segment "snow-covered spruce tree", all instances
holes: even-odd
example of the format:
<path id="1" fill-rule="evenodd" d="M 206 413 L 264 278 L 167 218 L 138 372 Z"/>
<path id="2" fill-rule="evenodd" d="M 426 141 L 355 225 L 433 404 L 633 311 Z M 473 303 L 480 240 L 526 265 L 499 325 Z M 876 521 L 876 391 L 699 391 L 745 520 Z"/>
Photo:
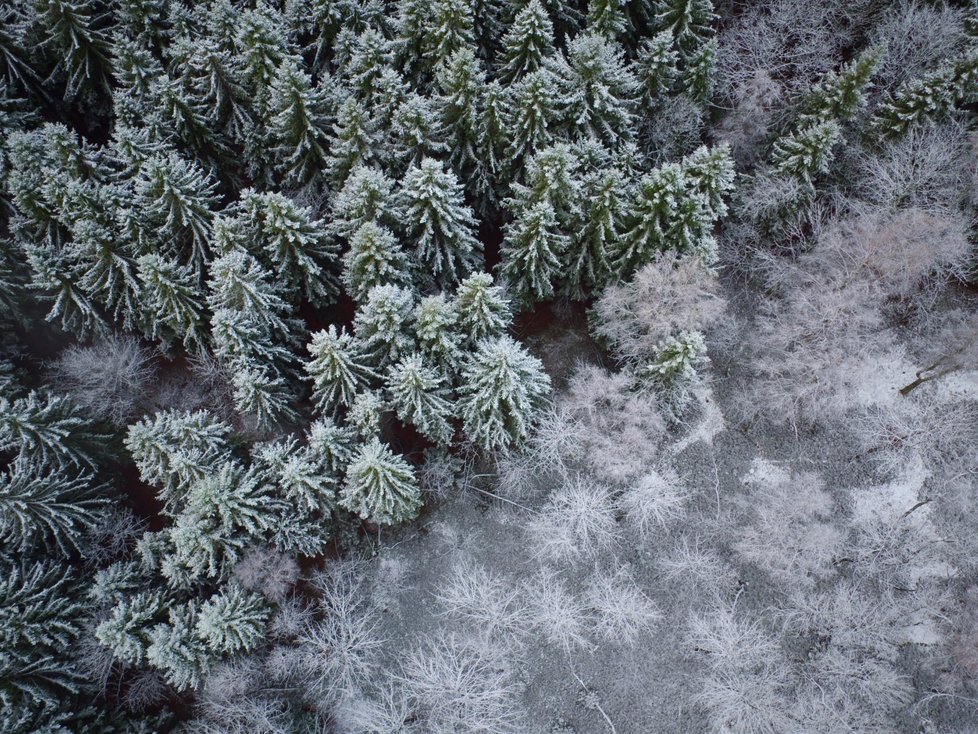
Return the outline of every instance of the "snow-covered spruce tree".
<path id="1" fill-rule="evenodd" d="M 353 95 L 349 95 L 338 104 L 335 122 L 328 143 L 329 156 L 327 166 L 331 182 L 338 187 L 342 185 L 350 173 L 357 165 L 370 163 L 376 155 L 378 146 L 378 135 L 373 121 L 364 107 Z"/>
<path id="2" fill-rule="evenodd" d="M 292 308 L 280 294 L 280 287 L 270 271 L 245 250 L 236 248 L 227 252 L 213 262 L 210 269 L 208 305 L 215 315 L 223 311 L 237 312 L 241 318 L 256 325 L 262 335 L 270 339 L 287 343 L 295 341 L 294 333 L 298 328 L 291 315 Z M 248 354 L 238 354 L 230 348 L 227 355 L 230 359 L 245 358 Z M 247 352 L 258 352 L 258 349 L 248 349 Z"/>
<path id="3" fill-rule="evenodd" d="M 613 271 L 610 259 L 622 231 L 628 204 L 628 177 L 618 166 L 608 166 L 586 171 L 582 178 L 583 199 L 587 202 L 583 217 L 583 227 L 573 233 L 564 262 L 568 264 L 569 272 L 565 271 L 567 291 L 575 298 L 583 298 L 593 289 L 595 293 L 610 280 Z"/>
<path id="4" fill-rule="evenodd" d="M 318 443 L 310 435 L 310 444 L 302 445 L 294 438 L 256 445 L 252 453 L 266 481 L 274 484 L 284 497 L 288 499 L 293 505 L 310 513 L 318 512 L 327 515 L 335 504 L 335 491 L 339 473 L 336 467 L 319 455 Z"/>
<path id="5" fill-rule="evenodd" d="M 577 135 L 591 136 L 613 149 L 631 138 L 633 123 L 633 102 L 639 84 L 625 63 L 623 51 L 616 43 L 599 34 L 588 33 L 574 38 L 568 45 L 566 62 L 558 65 L 563 100 L 567 103 L 564 113 Z"/>
<path id="6" fill-rule="evenodd" d="M 453 408 L 449 401 L 445 376 L 426 364 L 420 354 L 410 354 L 389 368 L 387 375 L 386 387 L 391 397 L 394 408 L 399 418 L 413 425 L 427 438 L 440 445 L 450 445 L 454 432 L 450 420 L 453 415 Z"/>
<path id="7" fill-rule="evenodd" d="M 188 604 L 170 606 L 168 610 L 167 621 L 156 624 L 149 632 L 149 643 L 146 649 L 146 658 L 149 664 L 161 671 L 166 681 L 178 691 L 185 691 L 200 685 L 206 672 L 214 664 L 214 657 L 196 634 L 196 627 L 199 613 L 198 606 L 194 601 Z"/>
<path id="8" fill-rule="evenodd" d="M 319 87 L 313 85 L 311 77 L 300 69 L 293 61 L 287 59 L 277 71 L 270 88 L 268 135 L 273 144 L 273 152 L 277 161 L 276 166 L 287 183 L 300 187 L 314 182 L 320 171 L 325 168 L 328 159 L 329 107 L 325 92 Z"/>
<path id="9" fill-rule="evenodd" d="M 443 294 L 423 297 L 418 303 L 413 314 L 415 333 L 419 349 L 423 356 L 429 359 L 445 373 L 451 375 L 457 371 L 461 358 L 460 348 L 463 335 L 458 330 L 459 316 L 456 302 L 448 300 Z"/>
<path id="10" fill-rule="evenodd" d="M 500 449 L 525 440 L 549 398 L 550 382 L 541 362 L 527 352 L 509 336 L 484 339 L 466 360 L 461 377 L 459 408 L 466 436 L 477 445 L 486 450 Z"/>
<path id="11" fill-rule="evenodd" d="M 247 547 L 261 541 L 267 533 L 281 529 L 279 524 L 285 505 L 262 480 L 260 473 L 253 469 L 245 469 L 234 461 L 225 460 L 219 467 L 189 485 L 173 524 L 164 534 L 172 549 L 162 560 L 160 571 L 175 586 L 210 579 L 226 577 L 232 567 L 242 556 Z"/>
<path id="12" fill-rule="evenodd" d="M 362 445 L 347 467 L 344 484 L 340 494 L 340 503 L 361 517 L 379 525 L 391 525 L 409 520 L 416 516 L 421 504 L 420 493 L 413 470 L 403 457 L 393 453 L 391 449 L 375 438 Z"/>
<path id="13" fill-rule="evenodd" d="M 716 259 L 712 228 L 727 212 L 725 198 L 733 191 L 734 173 L 729 146 L 719 146 L 713 149 L 701 148 L 686 157 L 678 164 L 665 164 L 641 181 L 626 222 L 627 230 L 615 258 L 619 271 L 626 274 L 636 266 L 648 261 L 657 249 L 696 253 L 710 264 Z"/>
<path id="14" fill-rule="evenodd" d="M 67 468 L 43 469 L 24 455 L 19 455 L 0 474 L 0 541 L 6 549 L 25 555 L 41 548 L 50 555 L 58 553 L 67 557 L 77 552 L 82 535 L 94 528 L 103 515 L 109 497 L 106 485 L 96 485 L 90 474 Z"/>
<path id="15" fill-rule="evenodd" d="M 433 98 L 411 93 L 398 104 L 392 116 L 388 145 L 391 149 L 391 167 L 401 175 L 412 167 L 419 165 L 424 158 L 434 158 L 444 156 L 449 149 L 445 139 L 446 130 L 443 124 L 437 104 Z"/>
<path id="16" fill-rule="evenodd" d="M 658 33 L 642 41 L 633 64 L 633 71 L 640 90 L 643 105 L 656 105 L 672 89 L 679 77 L 679 55 L 674 45 L 674 39 L 671 31 L 667 30 Z"/>
<path id="17" fill-rule="evenodd" d="M 39 471 L 49 468 L 95 467 L 97 457 L 105 447 L 108 435 L 102 432 L 66 398 L 46 392 L 32 391 L 25 396 L 13 399 L 0 396 L 0 452 L 12 452 L 22 455 Z"/>
<path id="18" fill-rule="evenodd" d="M 416 261 L 425 264 L 438 284 L 444 287 L 453 286 L 478 267 L 482 258 L 482 247 L 475 235 L 476 221 L 471 209 L 464 203 L 462 188 L 454 174 L 437 161 L 425 158 L 420 165 L 409 170 L 402 181 L 398 197 L 398 213 L 408 242 L 414 244 Z"/>
<path id="19" fill-rule="evenodd" d="M 774 167 L 779 173 L 793 177 L 810 186 L 814 178 L 827 171 L 833 156 L 833 148 L 839 140 L 841 131 L 837 121 L 830 120 L 825 122 L 819 122 L 802 128 L 792 135 L 781 138 L 775 144 L 772 156 Z"/>
<path id="20" fill-rule="evenodd" d="M 64 86 L 64 96 L 69 99 L 82 97 L 87 93 L 103 93 L 108 91 L 111 72 L 108 43 L 105 31 L 104 11 L 94 2 L 68 2 L 64 0 L 45 0 L 23 10 L 38 28 L 42 48 L 57 60 L 50 76 Z"/>
<path id="21" fill-rule="evenodd" d="M 270 611 L 261 596 L 246 591 L 236 584 L 229 584 L 203 604 L 197 617 L 195 633 L 214 652 L 220 654 L 231 654 L 250 650 L 259 644 L 264 639 L 264 630 Z"/>
<path id="22" fill-rule="evenodd" d="M 568 233 L 576 232 L 580 224 L 582 206 L 581 177 L 581 159 L 574 147 L 566 143 L 558 142 L 539 150 L 527 160 L 523 182 L 511 184 L 513 196 L 504 203 L 511 211 L 525 205 L 545 201 L 551 205 L 562 228 Z"/>
<path id="23" fill-rule="evenodd" d="M 448 141 L 449 161 L 453 170 L 461 177 L 467 191 L 473 200 L 479 201 L 492 193 L 492 183 L 481 154 L 484 147 L 482 121 L 485 110 L 484 99 L 486 84 L 485 71 L 471 48 L 464 48 L 452 55 L 436 73 L 437 102 L 441 120 Z"/>
<path id="24" fill-rule="evenodd" d="M 803 104 L 799 120 L 804 123 L 819 121 L 850 119 L 866 106 L 866 97 L 872 86 L 872 78 L 883 56 L 883 47 L 871 47 L 852 60 L 846 63 L 837 71 L 831 72 L 822 78 L 813 88 Z"/>
<path id="25" fill-rule="evenodd" d="M 499 68 L 496 76 L 502 83 L 511 84 L 525 75 L 538 69 L 544 61 L 555 54 L 552 23 L 543 4 L 538 0 L 530 0 L 518 12 L 502 40 L 503 49 L 498 60 Z"/>
<path id="26" fill-rule="evenodd" d="M 682 55 L 686 58 L 713 35 L 712 24 L 716 18 L 712 0 L 654 0 L 650 5 L 652 23 L 657 31 L 668 31 L 673 35 L 677 47 Z"/>
<path id="27" fill-rule="evenodd" d="M 349 407 L 358 391 L 377 377 L 370 365 L 362 343 L 351 335 L 330 325 L 327 329 L 314 333 L 307 347 L 313 358 L 305 363 L 304 369 L 313 381 L 313 394 L 320 411 L 334 412 L 341 407 Z"/>
<path id="28" fill-rule="evenodd" d="M 277 278 L 285 278 L 292 286 L 301 288 L 305 298 L 317 305 L 325 305 L 335 298 L 339 290 L 335 272 L 338 248 L 332 240 L 325 222 L 317 218 L 309 207 L 299 205 L 296 201 L 281 194 L 272 192 L 262 193 L 246 190 L 241 197 L 241 205 L 247 223 L 246 232 L 251 238 L 252 254 L 263 258 L 274 268 Z M 298 300 L 294 295 L 286 300 Z"/>
<path id="29" fill-rule="evenodd" d="M 237 365 L 232 378 L 234 406 L 242 415 L 253 417 L 259 429 L 266 430 L 294 422 L 299 416 L 293 406 L 296 395 L 288 380 L 276 369 L 263 364 L 246 360 Z"/>
<path id="30" fill-rule="evenodd" d="M 198 285 L 191 266 L 181 266 L 178 262 L 153 254 L 146 254 L 137 259 L 137 271 L 142 287 L 141 303 L 143 307 L 147 335 L 154 339 L 162 339 L 166 344 L 178 339 L 186 349 L 197 350 L 205 344 L 204 294 Z"/>
<path id="31" fill-rule="evenodd" d="M 512 311 L 511 304 L 502 287 L 495 285 L 492 276 L 487 273 L 474 273 L 459 284 L 455 294 L 455 305 L 457 310 L 459 329 L 466 339 L 466 344 L 471 346 L 488 337 L 498 337 L 504 334 L 512 319 Z"/>
<path id="32" fill-rule="evenodd" d="M 53 563 L 15 563 L 5 559 L 0 580 L 0 641 L 3 651 L 3 684 L 0 690 L 0 723 L 6 731 L 27 733 L 48 722 L 67 718 L 57 702 L 69 699 L 83 687 L 83 672 L 65 652 L 77 645 L 82 635 L 84 608 L 80 598 L 77 580 L 67 566 Z"/>
<path id="33" fill-rule="evenodd" d="M 543 67 L 529 73 L 507 90 L 503 108 L 503 120 L 507 143 L 505 158 L 510 172 L 519 172 L 526 157 L 551 143 L 563 117 L 567 101 L 563 98 L 559 78 L 548 67 Z"/>
<path id="34" fill-rule="evenodd" d="M 343 258 L 344 268 L 342 278 L 347 292 L 357 303 L 364 303 L 371 288 L 382 285 L 411 286 L 411 267 L 406 254 L 391 231 L 372 222 L 366 222 L 355 231 L 350 240 L 350 248 Z"/>
<path id="35" fill-rule="evenodd" d="M 973 103 L 978 96 L 978 48 L 972 47 L 953 60 L 949 60 L 938 70 L 907 82 L 900 86 L 888 101 L 880 106 L 874 117 L 875 128 L 889 138 L 900 138 L 915 125 L 940 119 L 956 108 Z"/>
<path id="36" fill-rule="evenodd" d="M 374 288 L 368 293 L 366 301 L 357 311 L 354 321 L 354 331 L 365 356 L 371 365 L 382 368 L 393 363 L 413 348 L 414 340 L 410 329 L 414 306 L 414 293 L 411 289 L 390 285 L 382 285 Z"/>
<path id="37" fill-rule="evenodd" d="M 209 256 L 208 249 L 213 212 L 218 200 L 216 193 L 217 182 L 200 166 L 172 153 L 166 156 L 156 156 L 147 160 L 140 168 L 135 183 L 138 236 L 144 247 L 161 246 L 167 255 L 193 267 L 195 272 L 200 273 Z"/>
<path id="38" fill-rule="evenodd" d="M 337 192 L 332 201 L 332 219 L 331 226 L 336 233 L 347 239 L 364 224 L 371 222 L 382 226 L 393 227 L 396 221 L 394 214 L 394 203 L 392 193 L 395 183 L 383 172 L 371 167 L 359 165 L 352 170 L 342 188 Z"/>
<path id="39" fill-rule="evenodd" d="M 499 272 L 509 286 L 518 304 L 529 305 L 536 301 L 549 300 L 554 294 L 554 283 L 562 272 L 562 258 L 568 247 L 569 238 L 561 233 L 554 210 L 550 203 L 544 200 L 530 205 L 518 212 L 514 221 L 507 226 L 502 251 L 503 265 Z"/>
<path id="40" fill-rule="evenodd" d="M 616 40 L 631 26 L 630 20 L 625 12 L 625 2 L 621 0 L 590 0 L 588 4 L 588 11 L 586 21 L 587 32 L 598 34 L 610 40 Z"/>
<path id="41" fill-rule="evenodd" d="M 192 482 L 197 481 L 216 469 L 230 449 L 227 440 L 231 429 L 205 411 L 162 411 L 129 426 L 125 442 L 143 481 L 162 488 L 164 502 L 176 501 Z"/>

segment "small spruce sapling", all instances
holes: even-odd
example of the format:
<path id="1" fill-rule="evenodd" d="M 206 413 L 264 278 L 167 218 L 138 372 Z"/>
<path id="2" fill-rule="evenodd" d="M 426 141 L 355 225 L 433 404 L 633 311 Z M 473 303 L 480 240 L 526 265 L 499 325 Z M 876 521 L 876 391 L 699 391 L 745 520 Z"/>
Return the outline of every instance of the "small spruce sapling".
<path id="1" fill-rule="evenodd" d="M 484 339 L 466 361 L 461 380 L 459 407 L 467 437 L 481 448 L 492 451 L 525 440 L 548 399 L 550 388 L 550 381 L 540 361 L 528 353 L 509 336 Z"/>
<path id="2" fill-rule="evenodd" d="M 344 485 L 340 493 L 340 504 L 365 519 L 379 525 L 393 525 L 413 519 L 417 514 L 421 505 L 420 491 L 414 471 L 404 458 L 394 453 L 377 439 L 373 438 L 362 445 L 347 467 Z"/>

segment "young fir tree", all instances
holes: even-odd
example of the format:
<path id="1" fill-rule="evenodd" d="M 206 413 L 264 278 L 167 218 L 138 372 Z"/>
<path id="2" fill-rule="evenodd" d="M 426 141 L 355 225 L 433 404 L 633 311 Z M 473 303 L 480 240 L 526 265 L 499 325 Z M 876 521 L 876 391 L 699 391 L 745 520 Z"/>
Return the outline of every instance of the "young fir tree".
<path id="1" fill-rule="evenodd" d="M 254 246 L 274 268 L 277 278 L 284 278 L 292 287 L 301 288 L 304 297 L 319 306 L 331 303 L 338 293 L 338 284 L 333 272 L 339 249 L 332 241 L 324 222 L 316 218 L 308 207 L 301 206 L 292 199 L 275 192 L 257 193 L 248 189 L 241 195 L 241 205 L 254 239 Z"/>
<path id="2" fill-rule="evenodd" d="M 391 231 L 372 222 L 366 222 L 354 233 L 350 241 L 350 248 L 344 256 L 343 282 L 347 293 L 358 303 L 365 303 L 368 294 L 374 287 L 386 284 L 404 287 L 411 285 L 410 266 L 407 256 Z"/>
<path id="3" fill-rule="evenodd" d="M 168 155 L 150 158 L 140 168 L 135 184 L 135 202 L 138 213 L 139 238 L 147 249 L 160 242 L 166 253 L 192 265 L 198 273 L 209 258 L 208 246 L 214 208 L 217 204 L 216 181 L 195 163 L 189 162 L 174 153 Z"/>
<path id="4" fill-rule="evenodd" d="M 388 370 L 386 386 L 399 419 L 415 426 L 422 435 L 439 445 L 446 446 L 451 443 L 454 431 L 450 421 L 453 414 L 452 406 L 447 398 L 446 378 L 433 368 L 426 365 L 421 355 L 414 353 L 402 359 Z"/>
<path id="5" fill-rule="evenodd" d="M 332 200 L 332 221 L 331 225 L 338 235 L 348 239 L 365 223 L 372 222 L 382 226 L 392 227 L 396 220 L 393 213 L 394 203 L 392 193 L 395 184 L 383 172 L 371 167 L 360 165 L 353 169 L 342 187 Z"/>
<path id="6" fill-rule="evenodd" d="M 586 22 L 587 32 L 599 35 L 611 40 L 619 39 L 630 26 L 629 20 L 625 12 L 625 5 L 628 0 L 589 0 Z"/>
<path id="7" fill-rule="evenodd" d="M 177 501 L 192 483 L 215 471 L 230 450 L 228 439 L 231 429 L 205 411 L 163 411 L 147 417 L 134 424 L 130 425 L 124 442 L 144 482 L 161 488 L 164 501 L 171 504 Z"/>
<path id="8" fill-rule="evenodd" d="M 367 295 L 366 302 L 357 310 L 354 320 L 354 330 L 357 339 L 362 346 L 363 353 L 372 366 L 383 368 L 396 361 L 415 346 L 410 328 L 414 307 L 414 293 L 409 289 L 391 285 L 381 285 L 372 289 Z"/>
<path id="9" fill-rule="evenodd" d="M 61 712 L 57 702 L 68 700 L 81 689 L 84 679 L 82 671 L 66 652 L 78 645 L 83 633 L 84 608 L 81 591 L 69 567 L 59 564 L 14 562 L 5 559 L 0 576 L 0 647 L 3 651 L 3 686 L 0 690 L 0 722 L 7 731 L 23 732 L 43 730 L 46 719 Z"/>
<path id="10" fill-rule="evenodd" d="M 490 274 L 478 272 L 471 275 L 460 283 L 455 295 L 455 305 L 458 321 L 458 331 L 465 336 L 467 345 L 472 346 L 487 338 L 496 338 L 504 334 L 512 319 L 511 305 L 502 288 L 493 284 L 493 279 Z"/>
<path id="11" fill-rule="evenodd" d="M 260 595 L 246 591 L 234 582 L 226 585 L 216 594 L 203 603 L 197 616 L 195 631 L 197 637 L 216 655 L 224 655 L 250 651 L 264 640 L 266 624 L 270 615 L 270 609 Z"/>
<path id="12" fill-rule="evenodd" d="M 561 88 L 557 76 L 544 66 L 526 75 L 509 89 L 503 112 L 507 140 L 506 159 L 509 166 L 513 171 L 519 171 L 525 157 L 550 144 L 561 119 L 566 102 L 561 95 Z"/>
<path id="13" fill-rule="evenodd" d="M 500 449 L 525 440 L 546 402 L 550 391 L 550 381 L 540 361 L 528 353 L 508 335 L 483 340 L 467 359 L 462 373 L 459 403 L 459 409 L 466 437 L 483 449 L 489 451 Z"/>
<path id="14" fill-rule="evenodd" d="M 588 33 L 574 38 L 568 45 L 567 62 L 559 65 L 563 97 L 567 105 L 565 113 L 574 130 L 581 136 L 592 136 L 611 148 L 615 148 L 632 137 L 633 115 L 632 110 L 638 84 L 625 62 L 623 52 L 617 44 L 598 34 Z"/>
<path id="15" fill-rule="evenodd" d="M 437 101 L 441 120 L 448 143 L 450 165 L 462 178 L 468 190 L 476 197 L 486 186 L 481 182 L 486 176 L 480 156 L 480 122 L 484 109 L 483 99 L 486 82 L 485 74 L 482 65 L 471 48 L 463 48 L 452 55 L 436 72 Z"/>
<path id="16" fill-rule="evenodd" d="M 0 452 L 16 452 L 28 460 L 38 472 L 49 469 L 89 466 L 95 468 L 97 456 L 105 446 L 108 436 L 98 431 L 91 421 L 67 398 L 34 390 L 22 397 L 12 399 L 0 395 Z"/>
<path id="17" fill-rule="evenodd" d="M 421 505 L 420 490 L 413 470 L 404 458 L 394 453 L 375 437 L 362 445 L 347 468 L 344 485 L 340 494 L 341 504 L 364 519 L 379 525 L 393 525 L 413 519 L 417 514 Z"/>
<path id="18" fill-rule="evenodd" d="M 432 98 L 411 92 L 397 107 L 393 114 L 388 143 L 391 153 L 390 167 L 402 174 L 412 167 L 419 165 L 424 158 L 439 157 L 450 151 L 445 139 L 445 128 L 442 121 L 438 103 Z"/>
<path id="19" fill-rule="evenodd" d="M 0 542 L 8 549 L 24 556 L 42 547 L 46 553 L 67 556 L 79 552 L 79 543 L 84 534 L 93 530 L 102 517 L 108 500 L 107 486 L 94 484 L 91 474 L 60 468 L 42 469 L 25 455 L 19 455 L 0 475 Z"/>
<path id="20" fill-rule="evenodd" d="M 885 103 L 881 104 L 873 119 L 875 129 L 890 139 L 896 139 L 905 135 L 912 127 L 921 123 L 939 120 L 955 108 L 974 103 L 978 97 L 978 47 L 973 44 L 955 60 L 946 62 L 942 67 L 930 73 L 902 84 Z"/>
<path id="21" fill-rule="evenodd" d="M 549 201 L 544 200 L 527 206 L 516 213 L 516 219 L 506 227 L 502 249 L 502 264 L 500 271 L 519 303 L 526 305 L 551 298 L 554 293 L 554 283 L 562 273 L 563 256 L 569 244 L 569 238 L 561 233 L 554 210 Z"/>
<path id="22" fill-rule="evenodd" d="M 633 73 L 640 88 L 642 107 L 654 106 L 671 91 L 679 78 L 679 55 L 674 46 L 674 39 L 671 31 L 664 30 L 642 41 L 633 64 Z"/>
<path id="23" fill-rule="evenodd" d="M 477 267 L 482 256 L 481 245 L 474 232 L 477 223 L 471 210 L 464 202 L 462 188 L 454 174 L 433 159 L 425 159 L 419 166 L 408 171 L 402 182 L 398 198 L 398 212 L 409 241 L 415 243 L 415 260 L 426 265 L 436 281 L 444 287 L 453 285 Z"/>
<path id="24" fill-rule="evenodd" d="M 420 353 L 447 374 L 452 375 L 457 371 L 461 356 L 460 350 L 461 338 L 458 327 L 458 312 L 456 302 L 447 300 L 443 293 L 421 298 L 414 312 L 415 333 Z"/>
<path id="25" fill-rule="evenodd" d="M 849 120 L 866 105 L 866 96 L 872 85 L 872 78 L 883 57 L 883 47 L 877 46 L 863 51 L 859 56 L 844 64 L 839 70 L 828 73 L 815 85 L 802 105 L 799 121 L 802 125 L 833 120 Z"/>
<path id="26" fill-rule="evenodd" d="M 301 70 L 293 60 L 287 60 L 277 71 L 270 88 L 268 134 L 273 146 L 272 150 L 284 182 L 299 187 L 318 182 L 317 178 L 327 165 L 329 146 L 329 105 L 324 91 L 314 85 L 310 76 Z"/>
<path id="27" fill-rule="evenodd" d="M 713 35 L 712 24 L 716 17 L 711 0 L 653 0 L 652 5 L 653 24 L 656 31 L 670 31 L 675 40 L 676 46 L 683 58 L 688 58 Z"/>
<path id="28" fill-rule="evenodd" d="M 502 40 L 503 49 L 499 56 L 497 77 L 503 84 L 511 84 L 529 73 L 537 70 L 545 60 L 555 55 L 553 32 L 553 26 L 546 10 L 539 0 L 531 0 L 517 12 L 512 24 L 507 30 Z"/>
<path id="29" fill-rule="evenodd" d="M 333 324 L 327 329 L 314 333 L 308 346 L 312 359 L 303 366 L 313 382 L 313 393 L 318 409 L 325 412 L 334 412 L 340 407 L 348 407 L 359 390 L 378 377 L 370 367 L 362 344 L 351 335 L 337 330 Z"/>
<path id="30" fill-rule="evenodd" d="M 328 145 L 329 157 L 327 163 L 330 179 L 335 186 L 341 186 L 355 166 L 362 164 L 368 164 L 374 160 L 378 146 L 378 132 L 372 119 L 362 104 L 353 95 L 348 95 L 339 104 L 333 129 Z"/>

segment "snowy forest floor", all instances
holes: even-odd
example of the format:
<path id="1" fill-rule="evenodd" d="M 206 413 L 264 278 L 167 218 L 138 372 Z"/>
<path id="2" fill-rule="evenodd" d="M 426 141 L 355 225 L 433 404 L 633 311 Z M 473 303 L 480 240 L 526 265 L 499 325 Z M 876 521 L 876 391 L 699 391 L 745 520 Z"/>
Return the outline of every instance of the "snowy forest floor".
<path id="1" fill-rule="evenodd" d="M 491 732 L 496 715 L 528 733 L 665 734 L 708 730 L 708 706 L 715 716 L 789 722 L 822 720 L 831 731 L 905 731 L 967 731 L 976 709 L 950 699 L 920 704 L 930 649 L 939 638 L 935 596 L 889 604 L 884 620 L 872 611 L 895 593 L 846 568 L 859 555 L 883 566 L 889 537 L 909 531 L 918 544 L 940 543 L 943 530 L 927 505 L 929 473 L 921 462 L 885 467 L 844 422 L 812 431 L 733 422 L 740 364 L 735 337 L 711 346 L 712 367 L 696 390 L 695 406 L 679 424 L 663 424 L 650 400 L 633 397 L 601 364 L 601 352 L 588 336 L 582 312 L 558 309 L 521 333 L 554 376 L 556 410 L 525 454 L 500 461 L 499 468 L 469 467 L 456 487 L 436 487 L 418 523 L 380 538 L 363 582 L 376 634 L 388 641 L 364 689 L 376 704 L 392 687 L 407 686 L 435 720 L 477 721 L 485 726 L 457 730 Z M 915 377 L 911 364 L 867 365 L 858 399 L 867 407 L 902 399 L 898 391 Z M 908 576 L 946 586 L 947 568 L 912 550 L 901 562 L 914 565 Z M 957 390 L 974 392 L 978 371 L 925 387 L 951 402 Z M 906 688 L 912 692 L 890 708 L 890 725 L 875 711 Z M 373 706 L 353 700 L 346 709 L 356 719 Z M 427 673 L 411 667 L 411 660 L 425 660 Z"/>

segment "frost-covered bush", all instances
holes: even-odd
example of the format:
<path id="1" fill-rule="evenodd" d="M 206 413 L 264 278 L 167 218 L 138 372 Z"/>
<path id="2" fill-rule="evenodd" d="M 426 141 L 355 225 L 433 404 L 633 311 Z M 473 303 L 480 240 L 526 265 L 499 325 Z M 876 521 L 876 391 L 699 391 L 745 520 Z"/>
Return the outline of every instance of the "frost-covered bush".
<path id="1" fill-rule="evenodd" d="M 134 413 L 146 405 L 147 394 L 151 391 L 155 375 L 154 355 L 131 336 L 113 335 L 88 347 L 72 346 L 61 352 L 51 367 L 51 380 L 80 407 L 84 408 L 94 418 L 106 419 L 118 426 L 124 426 Z"/>
<path id="2" fill-rule="evenodd" d="M 686 330 L 707 330 L 724 312 L 726 303 L 719 293 L 717 278 L 698 258 L 665 254 L 642 268 L 627 282 L 607 288 L 596 302 L 591 313 L 593 333 L 599 338 L 607 342 L 618 356 L 633 363 L 641 362 L 652 357 L 667 338 Z"/>
<path id="3" fill-rule="evenodd" d="M 441 636 L 422 641 L 407 657 L 399 676 L 418 716 L 424 723 L 424 730 L 436 734 L 466 731 L 481 734 L 504 734 L 519 731 L 520 721 L 516 700 L 516 690 L 508 662 L 493 648 L 449 636 Z"/>

